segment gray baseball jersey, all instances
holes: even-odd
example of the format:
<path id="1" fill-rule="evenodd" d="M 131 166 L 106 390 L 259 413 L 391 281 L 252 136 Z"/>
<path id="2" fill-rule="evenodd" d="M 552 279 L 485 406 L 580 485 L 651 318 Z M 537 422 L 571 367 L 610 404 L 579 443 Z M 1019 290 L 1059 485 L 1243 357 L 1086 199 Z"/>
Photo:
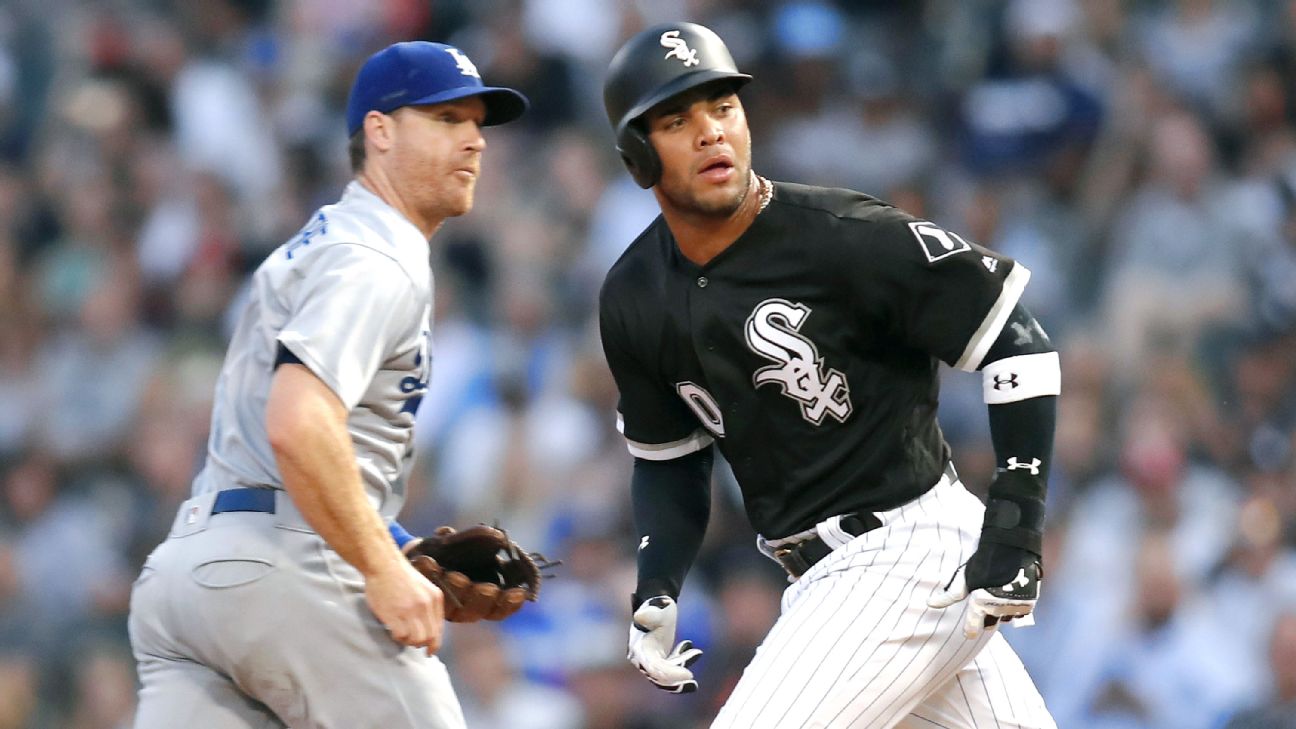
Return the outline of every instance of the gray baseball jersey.
<path id="1" fill-rule="evenodd" d="M 374 506 L 387 518 L 400 511 L 410 459 L 414 415 L 431 371 L 428 345 L 432 287 L 427 240 L 413 224 L 356 182 L 349 185 L 339 203 L 321 208 L 295 237 L 273 252 L 252 276 L 251 289 L 217 385 L 206 466 L 195 481 L 193 496 L 181 505 L 169 536 L 150 556 L 133 588 L 129 627 L 142 684 L 137 729 L 377 726 L 410 729 L 464 729 L 463 716 L 444 666 L 437 657 L 396 643 L 366 605 L 365 580 L 309 527 L 284 491 L 265 429 L 265 406 L 280 346 L 288 350 L 326 383 L 350 411 L 347 424 L 366 489 Z M 274 487 L 274 511 L 214 511 L 219 492 L 246 486 Z"/>
<path id="2" fill-rule="evenodd" d="M 432 281 L 427 240 L 415 226 L 357 182 L 350 183 L 339 203 L 321 208 L 301 231 L 271 254 L 253 275 L 247 304 L 233 336 L 216 389 L 206 467 L 195 481 L 193 495 L 240 486 L 283 486 L 265 431 L 265 407 L 279 345 L 286 347 L 329 386 L 349 410 L 348 426 L 364 483 L 374 505 L 386 517 L 394 517 L 403 503 L 406 476 L 411 463 L 413 418 L 428 381 L 431 365 L 429 346 Z"/>

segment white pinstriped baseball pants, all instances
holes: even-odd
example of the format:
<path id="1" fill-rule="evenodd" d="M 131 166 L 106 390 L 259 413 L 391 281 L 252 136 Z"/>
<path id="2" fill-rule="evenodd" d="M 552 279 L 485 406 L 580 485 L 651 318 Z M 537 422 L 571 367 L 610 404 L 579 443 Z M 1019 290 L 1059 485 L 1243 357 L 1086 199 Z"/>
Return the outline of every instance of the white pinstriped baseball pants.
<path id="1" fill-rule="evenodd" d="M 836 549 L 785 590 L 780 615 L 713 724 L 714 729 L 1057 729 L 1038 692 L 1022 664 L 997 629 L 987 631 L 977 640 L 968 640 L 961 633 L 966 602 L 941 610 L 929 608 L 926 601 L 946 582 L 977 545 L 984 507 L 961 483 L 945 478 L 922 497 L 891 511 L 878 514 L 884 524 Z"/>

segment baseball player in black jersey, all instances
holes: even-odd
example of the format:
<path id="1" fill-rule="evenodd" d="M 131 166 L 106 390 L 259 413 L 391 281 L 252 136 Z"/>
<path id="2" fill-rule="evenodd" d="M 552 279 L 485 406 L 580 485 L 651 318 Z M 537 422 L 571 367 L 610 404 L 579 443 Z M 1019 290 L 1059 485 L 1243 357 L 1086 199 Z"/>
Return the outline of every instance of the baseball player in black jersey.
<path id="1" fill-rule="evenodd" d="M 641 544 L 628 657 L 654 684 L 677 693 L 697 688 L 689 667 L 701 654 L 687 641 L 676 642 L 676 598 L 707 527 L 712 450 L 718 446 L 734 470 L 761 550 L 784 567 L 790 577 L 779 618 L 714 722 L 714 727 L 1054 727 L 1038 692 L 998 629 L 1000 621 L 1028 622 L 1040 589 L 1043 508 L 1060 380 L 1058 356 L 1037 321 L 1018 302 L 1030 274 L 1022 265 L 865 194 L 765 180 L 752 170 L 748 124 L 736 91 L 751 79 L 738 71 L 721 39 L 703 26 L 679 22 L 649 28 L 628 41 L 611 62 L 604 100 L 621 155 L 637 182 L 655 194 L 662 212 L 609 271 L 599 300 L 602 343 L 620 392 L 618 424 L 634 457 L 631 497 Z M 939 361 L 982 374 L 998 468 L 985 506 L 959 482 L 936 419 Z"/>

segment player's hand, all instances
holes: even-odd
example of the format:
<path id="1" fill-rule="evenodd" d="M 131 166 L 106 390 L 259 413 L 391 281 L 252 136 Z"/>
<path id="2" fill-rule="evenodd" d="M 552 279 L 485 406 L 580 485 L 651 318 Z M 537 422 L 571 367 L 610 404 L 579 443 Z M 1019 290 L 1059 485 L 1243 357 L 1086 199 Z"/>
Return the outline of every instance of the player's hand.
<path id="1" fill-rule="evenodd" d="M 365 587 L 366 599 L 373 613 L 397 642 L 408 646 L 425 648 L 429 656 L 440 649 L 444 625 L 443 595 L 441 590 L 427 580 L 406 559 L 397 559 L 382 570 L 366 576 Z"/>
<path id="2" fill-rule="evenodd" d="M 931 608 L 946 608 L 965 599 L 969 600 L 964 628 L 964 636 L 972 640 L 999 622 L 1022 618 L 1029 620 L 1039 596 L 1042 568 L 1039 558 L 1033 554 L 1015 547 L 998 544 L 982 544 L 965 565 L 960 566 L 947 584 L 927 602 Z"/>
<path id="3" fill-rule="evenodd" d="M 689 668 L 702 654 L 701 650 L 693 647 L 691 642 L 686 640 L 676 645 L 677 605 L 670 596 L 659 596 L 645 600 L 635 612 L 629 634 L 628 659 L 657 687 L 673 693 L 689 693 L 697 690 L 697 683 Z"/>

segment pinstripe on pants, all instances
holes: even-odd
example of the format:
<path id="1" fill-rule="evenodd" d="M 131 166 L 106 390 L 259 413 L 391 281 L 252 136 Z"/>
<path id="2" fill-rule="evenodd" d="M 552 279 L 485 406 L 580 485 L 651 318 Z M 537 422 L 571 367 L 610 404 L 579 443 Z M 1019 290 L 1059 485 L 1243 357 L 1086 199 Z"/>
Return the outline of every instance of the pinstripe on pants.
<path id="1" fill-rule="evenodd" d="M 944 610 L 930 609 L 926 603 L 976 547 L 984 508 L 958 481 L 943 480 L 927 494 L 895 510 L 879 513 L 883 526 L 850 541 L 819 562 L 784 592 L 781 615 L 760 647 L 713 724 L 713 729 L 870 729 L 936 727 L 955 729 L 1056 729 L 1039 694 L 1018 658 L 996 630 L 987 631 L 976 641 L 962 637 L 963 603 Z"/>

